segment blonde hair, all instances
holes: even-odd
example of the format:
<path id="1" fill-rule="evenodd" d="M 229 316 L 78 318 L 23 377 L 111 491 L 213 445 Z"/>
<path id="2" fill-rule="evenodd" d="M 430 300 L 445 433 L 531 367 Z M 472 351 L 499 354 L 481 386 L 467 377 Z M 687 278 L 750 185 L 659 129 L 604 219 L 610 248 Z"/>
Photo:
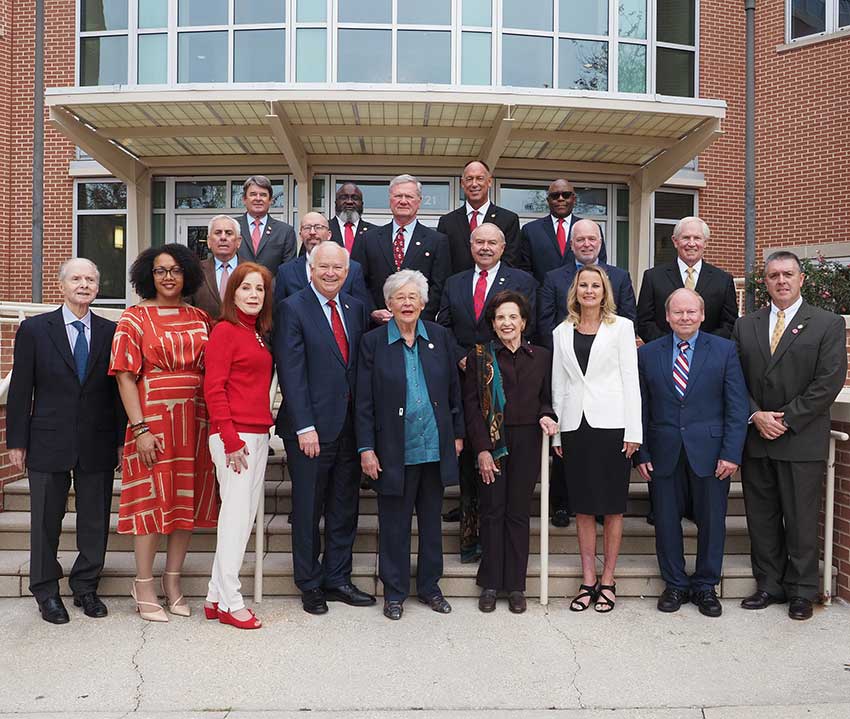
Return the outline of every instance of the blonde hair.
<path id="1" fill-rule="evenodd" d="M 585 272 L 590 272 L 598 275 L 602 283 L 604 292 L 601 304 L 601 320 L 607 324 L 614 323 L 616 316 L 616 306 L 614 302 L 612 285 L 605 270 L 597 265 L 586 265 L 576 272 L 567 296 L 567 309 L 568 313 L 566 321 L 578 326 L 581 316 L 581 306 L 578 300 L 578 284 L 580 275 Z"/>

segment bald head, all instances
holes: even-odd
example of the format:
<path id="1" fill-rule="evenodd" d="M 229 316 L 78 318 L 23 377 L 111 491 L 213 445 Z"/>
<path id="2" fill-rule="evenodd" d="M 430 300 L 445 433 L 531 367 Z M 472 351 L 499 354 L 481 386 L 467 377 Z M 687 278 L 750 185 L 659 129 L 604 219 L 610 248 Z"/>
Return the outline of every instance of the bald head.
<path id="1" fill-rule="evenodd" d="M 299 233 L 303 244 L 307 252 L 311 253 L 314 247 L 320 243 L 330 239 L 331 235 L 328 221 L 321 213 L 315 212 L 309 212 L 305 214 L 300 223 Z"/>
<path id="2" fill-rule="evenodd" d="M 577 262 L 587 265 L 596 263 L 602 247 L 601 229 L 595 221 L 587 219 L 582 219 L 573 224 L 570 234 L 570 245 L 575 255 Z"/>

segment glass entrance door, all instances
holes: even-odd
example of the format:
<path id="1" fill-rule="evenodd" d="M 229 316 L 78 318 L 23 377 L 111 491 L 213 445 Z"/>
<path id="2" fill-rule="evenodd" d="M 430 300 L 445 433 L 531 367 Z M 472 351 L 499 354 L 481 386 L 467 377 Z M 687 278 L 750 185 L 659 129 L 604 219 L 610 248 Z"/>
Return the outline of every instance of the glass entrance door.
<path id="1" fill-rule="evenodd" d="M 215 214 L 195 214 L 191 215 L 176 215 L 176 229 L 177 241 L 181 244 L 187 245 L 201 260 L 206 259 L 210 254 L 207 241 L 208 224 Z"/>

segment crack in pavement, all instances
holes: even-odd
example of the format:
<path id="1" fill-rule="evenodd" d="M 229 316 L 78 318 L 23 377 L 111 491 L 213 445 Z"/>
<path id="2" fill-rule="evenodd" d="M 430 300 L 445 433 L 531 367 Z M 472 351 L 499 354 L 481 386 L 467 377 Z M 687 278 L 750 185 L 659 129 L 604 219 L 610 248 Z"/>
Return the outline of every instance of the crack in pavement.
<path id="1" fill-rule="evenodd" d="M 147 640 L 146 633 L 149 627 L 149 623 L 145 622 L 141 629 L 140 636 L 141 641 L 130 659 L 134 670 L 138 677 L 138 681 L 135 688 L 134 697 L 134 707 L 123 715 L 120 719 L 125 719 L 129 716 L 139 711 L 145 679 L 137 659 L 139 655 L 144 648 Z"/>
<path id="2" fill-rule="evenodd" d="M 583 699 L 583 695 L 576 682 L 581 669 L 575 644 L 573 640 L 562 630 L 553 623 L 550 614 L 548 605 L 544 610 L 547 623 L 559 634 L 564 638 L 570 647 L 575 667 L 571 680 L 571 687 L 575 690 L 580 709 L 587 709 Z"/>

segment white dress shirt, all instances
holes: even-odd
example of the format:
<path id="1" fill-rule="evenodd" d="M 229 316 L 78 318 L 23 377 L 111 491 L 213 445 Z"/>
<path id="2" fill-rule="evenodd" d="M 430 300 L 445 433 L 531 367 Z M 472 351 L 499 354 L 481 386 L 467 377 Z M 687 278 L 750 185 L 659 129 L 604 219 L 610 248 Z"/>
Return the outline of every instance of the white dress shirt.
<path id="1" fill-rule="evenodd" d="M 238 257 L 235 255 L 226 262 L 221 261 L 217 258 L 214 259 L 215 267 L 216 286 L 221 287 L 221 277 L 224 266 L 228 264 L 228 277 L 233 273 L 238 263 Z"/>
<path id="2" fill-rule="evenodd" d="M 784 317 L 785 329 L 787 330 L 791 325 L 793 318 L 799 309 L 802 303 L 802 297 L 799 297 L 796 302 L 786 309 L 784 311 Z M 770 309 L 768 338 L 769 340 L 773 337 L 773 333 L 778 319 L 777 313 L 780 311 L 771 301 Z"/>
<path id="3" fill-rule="evenodd" d="M 471 222 L 473 212 L 477 212 L 477 225 L 479 226 L 483 223 L 489 209 L 491 203 L 488 199 L 477 211 L 467 202 L 465 203 L 465 207 L 467 219 L 468 222 Z"/>
<path id="4" fill-rule="evenodd" d="M 85 325 L 84 334 L 89 350 L 91 346 L 91 312 L 87 311 L 86 315 L 81 318 L 76 317 L 67 305 L 63 304 L 62 309 L 63 318 L 72 356 L 79 332 L 71 323 L 79 320 Z"/>
<path id="5" fill-rule="evenodd" d="M 677 261 L 683 286 L 685 285 L 688 275 L 687 270 L 688 266 L 681 258 L 677 257 Z M 697 284 L 702 265 L 702 259 L 693 265 L 693 274 L 694 288 Z"/>
<path id="6" fill-rule="evenodd" d="M 260 238 L 262 238 L 268 223 L 268 214 L 267 214 L 261 218 L 258 218 L 260 223 L 259 230 L 259 234 Z M 255 218 L 247 212 L 246 217 L 248 222 L 249 236 L 247 239 L 250 240 L 254 229 Z"/>
<path id="7" fill-rule="evenodd" d="M 417 219 L 415 218 L 409 223 L 404 226 L 404 253 L 407 254 L 408 247 L 417 223 Z M 400 226 L 394 218 L 392 225 L 392 235 L 391 240 L 394 242 Z"/>
<path id="8" fill-rule="evenodd" d="M 499 262 L 487 272 L 485 298 L 488 296 L 499 270 L 501 262 Z M 481 270 L 476 263 L 473 274 L 472 291 L 473 297 L 481 271 Z"/>
<path id="9" fill-rule="evenodd" d="M 568 243 L 570 239 L 570 228 L 572 221 L 572 215 L 570 214 L 563 218 L 558 218 L 554 215 L 550 213 L 550 218 L 552 222 L 556 237 L 557 237 L 557 232 L 559 220 L 563 219 L 563 225 L 566 236 Z"/>

